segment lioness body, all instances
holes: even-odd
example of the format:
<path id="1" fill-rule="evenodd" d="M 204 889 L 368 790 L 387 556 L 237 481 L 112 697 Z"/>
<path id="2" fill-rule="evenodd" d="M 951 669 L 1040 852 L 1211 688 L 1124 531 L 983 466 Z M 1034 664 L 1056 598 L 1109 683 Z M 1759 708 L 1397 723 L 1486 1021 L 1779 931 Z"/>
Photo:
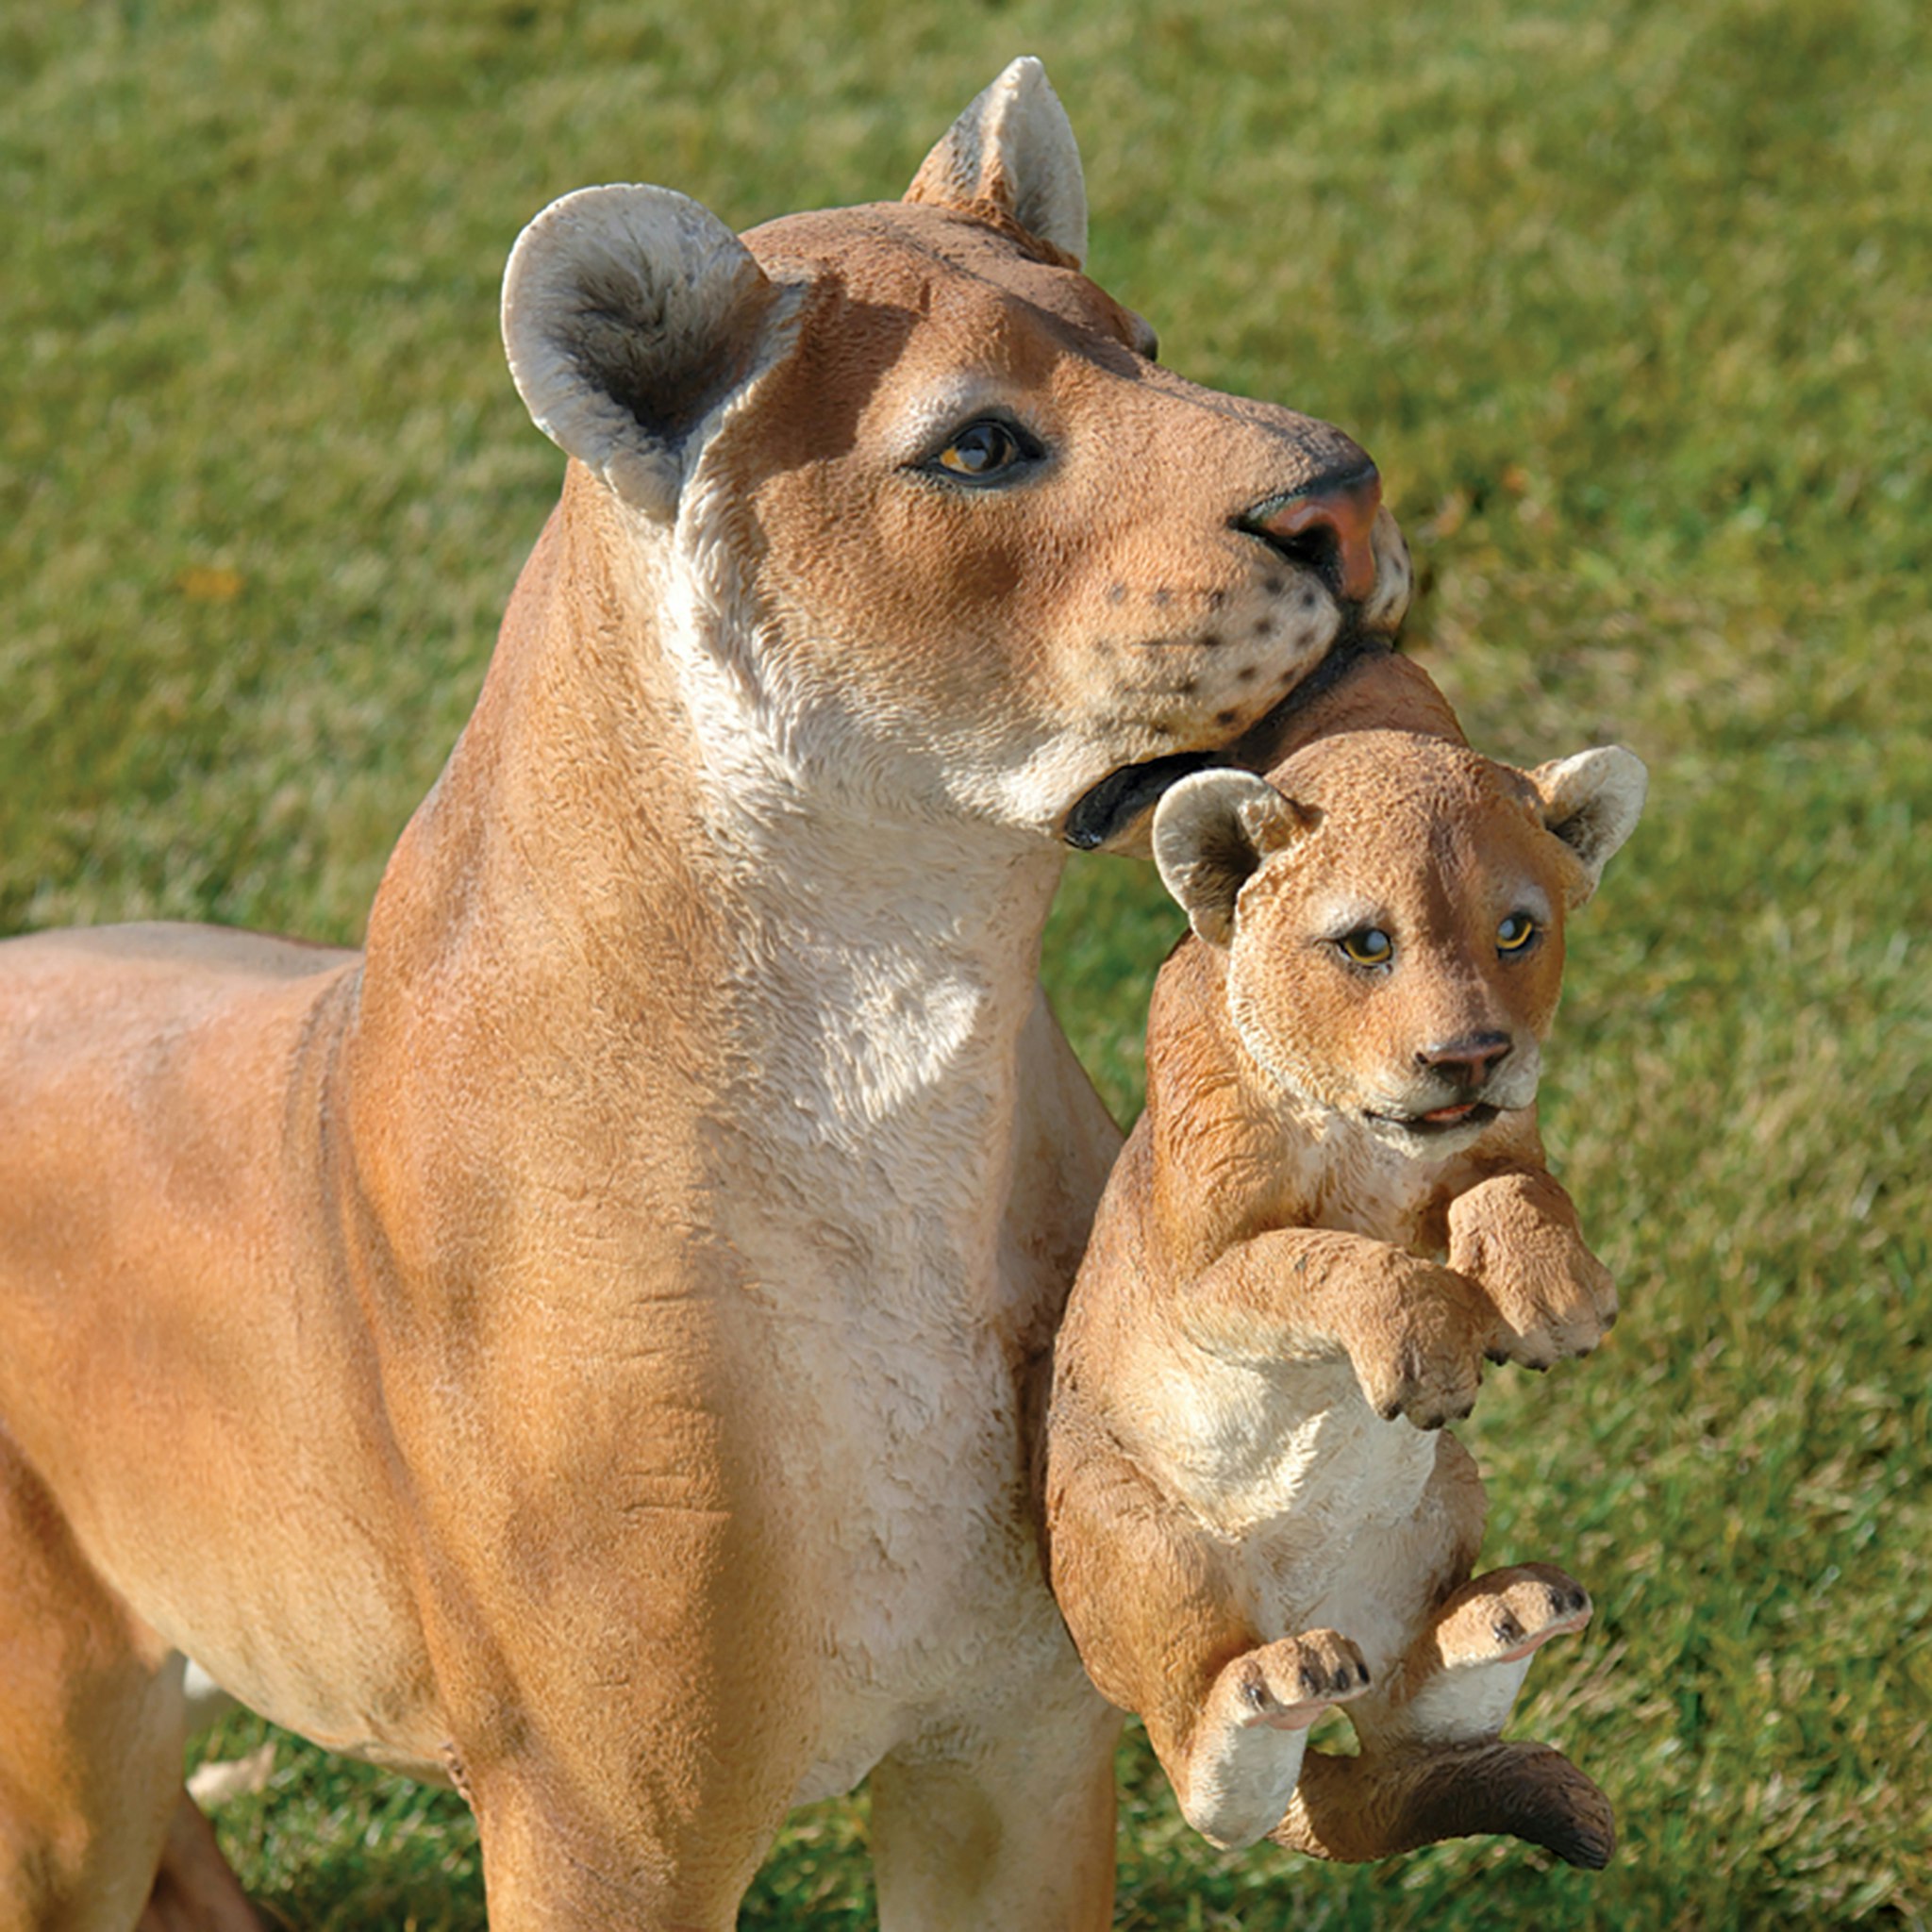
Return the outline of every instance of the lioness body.
<path id="1" fill-rule="evenodd" d="M 24 1663 L 0 1679 L 0 1927 L 127 1927 L 143 1907 L 178 1797 L 184 1657 L 269 1715 L 327 1743 L 460 1785 L 478 1815 L 492 1925 L 724 1926 L 788 1806 L 873 1774 L 873 1840 L 887 1925 L 1103 1925 L 1111 1900 L 1111 1714 L 1087 1686 L 1037 1571 L 1022 1420 L 1117 1138 L 1037 991 L 1037 955 L 1070 809 L 1121 766 L 1215 749 L 1257 724 L 1344 630 L 1398 621 L 1407 565 L 1358 450 L 1323 424 L 1192 389 L 1145 359 L 1146 330 L 1072 266 L 1085 241 L 1077 156 L 1038 67 L 1018 63 L 936 148 L 907 203 L 788 219 L 746 239 L 663 190 L 588 190 L 539 217 L 511 260 L 505 339 L 531 410 L 573 456 L 561 500 L 517 587 L 475 714 L 390 864 L 358 956 L 192 928 L 42 936 L 0 950 L 0 1638 Z"/>
<path id="2" fill-rule="evenodd" d="M 1616 1308 L 1607 1275 L 1583 1245 L 1567 1198 L 1544 1171 L 1533 1109 L 1540 1045 L 1557 1003 L 1564 911 L 1583 897 L 1615 839 L 1580 851 L 1568 820 L 1601 804 L 1585 781 L 1613 779 L 1630 823 L 1634 759 L 1601 752 L 1525 777 L 1475 757 L 1427 679 L 1399 658 L 1368 658 L 1307 712 L 1301 747 L 1263 783 L 1230 773 L 1187 781 L 1161 804 L 1155 848 L 1196 927 L 1160 974 L 1148 1024 L 1148 1107 L 1114 1170 L 1058 1340 L 1048 1435 L 1047 1504 L 1053 1584 L 1091 1674 L 1112 1701 L 1141 1713 L 1191 1824 L 1224 1845 L 1274 1834 L 1325 1856 L 1371 1857 L 1457 1832 L 1513 1830 L 1591 1864 L 1609 1853 L 1609 1813 L 1591 1785 L 1554 1751 L 1496 1741 L 1536 1645 L 1588 1617 L 1588 1597 L 1558 1571 L 1531 1565 L 1470 1581 L 1485 1512 L 1474 1465 L 1440 1425 L 1470 1409 L 1485 1356 L 1542 1365 L 1593 1346 Z M 1359 1758 L 1303 1757 L 1307 1725 L 1333 1703 L 1345 1703 L 1363 1742 Z"/>

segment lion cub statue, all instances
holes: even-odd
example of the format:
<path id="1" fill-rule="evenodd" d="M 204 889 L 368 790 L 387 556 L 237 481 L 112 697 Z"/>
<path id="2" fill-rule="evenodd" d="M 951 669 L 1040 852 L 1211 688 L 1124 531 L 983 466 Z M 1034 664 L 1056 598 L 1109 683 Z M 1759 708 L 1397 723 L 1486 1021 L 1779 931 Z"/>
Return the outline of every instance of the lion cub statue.
<path id="1" fill-rule="evenodd" d="M 1200 772 L 1169 791 L 1155 820 L 1155 858 L 1193 928 L 1160 973 L 1150 1009 L 1147 1108 L 1113 1172 L 1058 1342 L 1046 1441 L 1046 1537 L 1052 1585 L 1090 1674 L 1109 1700 L 1141 1715 L 1190 1824 L 1224 1848 L 1263 1838 L 1332 1859 L 1365 1860 L 1476 1831 L 1509 1833 L 1596 1868 L 1615 1843 L 1610 1807 L 1594 1784 L 1556 1749 L 1499 1738 L 1537 1648 L 1590 1620 L 1589 1595 L 1558 1568 L 1532 1563 L 1470 1577 L 1484 1529 L 1485 1493 L 1473 1458 L 1441 1426 L 1471 1411 L 1485 1359 L 1539 1367 L 1591 1351 L 1616 1315 L 1614 1289 L 1544 1161 L 1534 1110 L 1542 1045 L 1558 998 L 1566 916 L 1587 900 L 1641 809 L 1645 768 L 1623 749 L 1596 749 L 1523 773 L 1473 753 L 1427 676 L 1388 651 L 1357 664 L 1312 707 L 1269 780 L 1238 770 Z M 1306 1750 L 1310 1724 L 1344 1704 L 1361 1746 L 1356 1757 Z"/>

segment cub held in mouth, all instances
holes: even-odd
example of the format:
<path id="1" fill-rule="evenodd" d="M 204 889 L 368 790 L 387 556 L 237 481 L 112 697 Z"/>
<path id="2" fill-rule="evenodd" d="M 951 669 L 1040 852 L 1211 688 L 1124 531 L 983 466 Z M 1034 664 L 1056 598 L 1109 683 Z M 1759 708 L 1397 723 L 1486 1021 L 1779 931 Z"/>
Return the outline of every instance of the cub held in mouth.
<path id="1" fill-rule="evenodd" d="M 1558 998 L 1566 916 L 1586 901 L 1641 812 L 1646 774 L 1629 752 L 1603 747 L 1523 773 L 1472 752 L 1436 687 L 1414 666 L 1384 650 L 1365 657 L 1309 707 L 1269 780 L 1235 770 L 1197 773 L 1168 791 L 1154 821 L 1155 858 L 1193 928 L 1159 974 L 1148 1021 L 1148 1107 L 1114 1170 L 1058 1343 L 1046 1445 L 1046 1535 L 1052 1585 L 1091 1676 L 1110 1701 L 1141 1714 L 1190 1824 L 1223 1847 L 1274 1839 L 1317 1856 L 1358 1861 L 1478 1831 L 1510 1833 L 1595 1868 L 1615 1842 L 1608 1802 L 1559 1751 L 1499 1737 L 1536 1649 L 1590 1619 L 1585 1590 L 1554 1566 L 1525 1563 L 1473 1578 L 1486 1507 L 1474 1461 L 1442 1426 L 1471 1411 L 1485 1359 L 1542 1367 L 1592 1350 L 1616 1316 L 1616 1291 L 1544 1160 L 1534 1110 L 1542 1048 Z M 1362 1748 L 1353 1758 L 1307 1749 L 1309 1725 L 1333 1705 L 1345 1706 Z"/>

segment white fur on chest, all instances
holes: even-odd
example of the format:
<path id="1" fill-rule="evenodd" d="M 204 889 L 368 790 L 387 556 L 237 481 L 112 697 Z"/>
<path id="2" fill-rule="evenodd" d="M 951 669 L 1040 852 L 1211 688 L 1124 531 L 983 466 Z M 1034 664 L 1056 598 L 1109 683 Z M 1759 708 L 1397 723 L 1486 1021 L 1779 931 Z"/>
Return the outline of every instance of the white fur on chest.
<path id="1" fill-rule="evenodd" d="M 819 1738 L 799 1801 L 851 1788 L 885 1753 L 935 1724 L 971 1725 L 1032 1675 L 1064 1670 L 1072 1656 L 1041 1580 L 1023 1475 L 1016 1349 L 1066 1286 L 1006 1237 L 1015 1190 L 1014 1124 L 1028 1074 L 1022 1047 L 1035 1015 L 1037 945 L 1058 859 L 935 838 L 867 837 L 833 818 L 760 828 L 760 894 L 741 926 L 729 993 L 733 1028 L 720 1131 L 730 1158 L 729 1239 L 746 1273 L 766 1470 L 792 1520 L 812 1525 L 791 1557 L 803 1573 L 821 1664 Z"/>
<path id="2" fill-rule="evenodd" d="M 784 1560 L 819 1668 L 819 1732 L 798 1801 L 849 1789 L 890 1750 L 936 1726 L 963 1732 L 1064 1679 L 1088 1695 L 1041 1574 L 1021 1452 L 1016 1340 L 1038 1330 L 1066 1287 L 1013 1231 L 1015 1124 L 1045 1011 L 1037 987 L 1039 942 L 1062 858 L 1052 843 L 946 811 L 923 821 L 853 720 L 809 707 L 764 655 L 701 473 L 655 582 L 668 658 L 694 728 L 707 870 L 730 918 L 719 1109 L 708 1129 L 725 1188 L 721 1228 L 745 1281 L 744 1350 L 761 1481 L 798 1533 Z"/>
<path id="3" fill-rule="evenodd" d="M 813 1524 L 807 1564 L 821 1666 L 817 1757 L 796 1794 L 799 1803 L 850 1788 L 886 1753 L 931 1725 L 970 1726 L 1030 1674 L 1060 1667 L 1065 1641 L 1041 1580 L 1024 1488 L 1013 1342 L 1055 1284 L 1014 1264 L 998 1240 L 1008 1192 L 1007 1146 L 964 1135 L 936 1148 L 927 1135 L 939 1117 L 1008 1119 L 983 1092 L 933 1091 L 928 1060 L 854 1070 L 852 1091 L 874 1102 L 904 1080 L 902 1106 L 863 1141 L 789 1149 L 784 1194 L 742 1247 L 756 1282 L 771 1475 L 793 1519 Z"/>
<path id="4" fill-rule="evenodd" d="M 766 1402 L 789 1508 L 815 1527 L 808 1554 L 820 1669 L 820 1719 L 815 1758 L 797 1793 L 798 1803 L 851 1788 L 885 1753 L 934 1726 L 969 1731 L 1011 1696 L 1014 1684 L 1062 1666 L 1065 1640 L 1041 1578 L 1026 1499 L 1014 1370 L 996 1332 L 967 1322 L 937 1319 L 936 1304 L 963 1286 L 983 1300 L 980 1284 L 952 1284 L 932 1269 L 914 1275 L 899 1270 L 862 1280 L 842 1270 L 818 1276 L 767 1322 L 774 1374 Z M 860 1306 L 887 1283 L 907 1290 L 905 1307 Z"/>
<path id="5" fill-rule="evenodd" d="M 1359 1532 L 1399 1521 L 1413 1511 L 1435 1464 L 1435 1440 L 1403 1420 L 1384 1422 L 1364 1400 L 1353 1368 L 1344 1360 L 1268 1364 L 1231 1360 L 1180 1344 L 1168 1346 L 1159 1378 L 1136 1377 L 1140 1388 L 1158 1386 L 1161 1393 L 1140 1419 L 1137 1433 L 1176 1497 L 1208 1527 L 1229 1541 L 1256 1539 L 1291 1544 L 1312 1572 L 1341 1557 Z"/>

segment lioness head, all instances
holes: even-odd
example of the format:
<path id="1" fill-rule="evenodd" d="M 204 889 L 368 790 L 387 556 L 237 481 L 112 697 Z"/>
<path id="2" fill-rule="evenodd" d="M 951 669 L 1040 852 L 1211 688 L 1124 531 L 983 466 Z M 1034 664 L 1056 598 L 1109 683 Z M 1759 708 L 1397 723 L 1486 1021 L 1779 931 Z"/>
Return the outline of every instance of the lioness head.
<path id="1" fill-rule="evenodd" d="M 1273 710 L 1341 637 L 1393 631 L 1407 601 L 1409 563 L 1368 457 L 1340 430 L 1290 410 L 1200 389 L 1158 365 L 1153 330 L 1080 273 L 1087 217 L 1079 159 L 1066 118 L 1037 61 L 1019 60 L 976 100 L 925 160 L 904 201 L 779 219 L 740 239 L 690 199 L 657 187 L 601 187 L 567 196 L 535 219 L 515 247 L 505 283 L 504 329 L 512 372 L 537 423 L 597 479 L 606 550 L 654 618 L 708 748 L 815 796 L 843 795 L 879 818 L 966 816 L 1091 845 L 1118 837 L 1172 774 L 1217 757 Z"/>
<path id="2" fill-rule="evenodd" d="M 1598 748 L 1523 773 L 1441 739 L 1373 730 L 1324 739 L 1297 753 L 1265 780 L 1245 772 L 1206 772 L 1180 781 L 1160 802 L 1153 843 L 1162 876 L 1204 942 L 1225 951 L 1228 1010 L 1246 1054 L 1305 1107 L 1362 1121 L 1380 1140 L 1417 1154 L 1471 1138 L 1498 1114 L 1531 1105 L 1562 975 L 1565 916 L 1591 894 L 1606 864 L 1637 824 L 1647 780 L 1642 763 L 1622 748 Z"/>

